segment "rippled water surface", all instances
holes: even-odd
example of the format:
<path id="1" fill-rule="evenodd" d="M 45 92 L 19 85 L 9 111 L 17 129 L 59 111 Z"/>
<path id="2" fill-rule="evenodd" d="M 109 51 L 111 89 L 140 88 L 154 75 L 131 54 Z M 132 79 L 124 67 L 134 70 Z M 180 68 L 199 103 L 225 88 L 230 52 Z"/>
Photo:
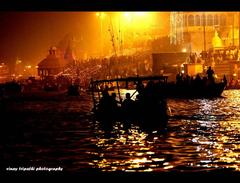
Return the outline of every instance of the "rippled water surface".
<path id="1" fill-rule="evenodd" d="M 2 125 L 1 132 L 1 141 L 0 150 L 3 154 L 2 168 L 13 166 L 32 166 L 63 167 L 65 171 L 77 172 L 86 171 L 113 171 L 140 172 L 151 171 L 162 172 L 175 171 L 192 172 L 210 170 L 226 169 L 232 171 L 240 171 L 240 90 L 227 90 L 222 94 L 223 98 L 209 99 L 169 99 L 168 104 L 171 110 L 170 117 L 167 129 L 161 129 L 156 125 L 144 125 L 136 123 L 116 122 L 106 126 L 93 120 L 91 111 L 92 105 L 91 96 L 87 96 L 64 98 L 60 100 L 34 101 L 15 101 L 4 104 L 5 113 L 3 111 L 4 120 L 1 120 Z"/>

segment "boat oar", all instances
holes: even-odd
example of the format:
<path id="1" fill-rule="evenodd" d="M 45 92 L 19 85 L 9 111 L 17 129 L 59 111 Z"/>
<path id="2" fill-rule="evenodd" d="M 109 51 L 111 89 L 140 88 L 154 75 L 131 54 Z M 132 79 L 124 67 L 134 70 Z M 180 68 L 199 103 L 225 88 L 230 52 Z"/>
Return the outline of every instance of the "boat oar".
<path id="1" fill-rule="evenodd" d="M 132 98 L 134 96 L 137 91 L 136 89 L 135 92 L 129 97 Z"/>

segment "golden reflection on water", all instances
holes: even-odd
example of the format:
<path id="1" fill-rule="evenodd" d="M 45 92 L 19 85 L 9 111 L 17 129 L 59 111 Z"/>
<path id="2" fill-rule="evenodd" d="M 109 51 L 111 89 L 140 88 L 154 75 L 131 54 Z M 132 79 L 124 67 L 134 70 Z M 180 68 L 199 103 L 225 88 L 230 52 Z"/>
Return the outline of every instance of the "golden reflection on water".
<path id="1" fill-rule="evenodd" d="M 188 119 L 190 120 L 181 119 L 169 121 L 167 135 L 164 136 L 153 130 L 151 133 L 143 131 L 138 125 L 130 125 L 132 126 L 124 130 L 124 125 L 120 122 L 115 124 L 111 134 L 111 138 L 107 137 L 102 134 L 97 137 L 96 145 L 99 150 L 97 157 L 92 161 L 91 165 L 104 171 L 124 171 L 128 172 L 157 171 L 170 171 L 174 169 L 182 170 L 191 169 L 201 170 L 203 169 L 210 170 L 227 168 L 236 171 L 240 171 L 240 112 L 239 108 L 240 104 L 240 91 L 225 92 L 226 98 L 215 99 L 211 100 L 206 99 L 191 101 L 186 105 L 182 102 L 183 107 L 174 101 L 170 101 L 171 108 L 173 108 L 175 114 L 178 114 L 176 104 L 180 109 L 183 114 L 199 116 L 200 119 Z"/>
<path id="2" fill-rule="evenodd" d="M 94 162 L 89 164 L 101 169 L 103 171 L 116 171 L 137 172 L 135 171 L 142 172 L 148 172 L 153 171 L 153 168 L 159 167 L 158 163 L 161 163 L 163 169 L 168 169 L 174 167 L 168 164 L 164 164 L 165 158 L 155 157 L 153 142 L 147 140 L 148 134 L 139 130 L 139 126 L 133 126 L 127 130 L 123 130 L 123 125 L 119 124 L 116 124 L 113 129 L 114 137 L 107 139 L 103 136 L 98 137 L 98 139 L 96 143 L 97 147 L 101 149 L 102 153 L 98 153 L 100 158 L 92 161 Z M 118 156 L 121 158 L 115 159 L 110 156 L 114 156 L 114 152 L 119 151 L 118 149 L 123 150 Z M 156 140 L 160 137 L 155 136 L 151 139 Z M 153 134 L 157 132 L 155 131 Z"/>
<path id="3" fill-rule="evenodd" d="M 199 154 L 200 161 L 194 165 L 199 166 L 211 168 L 231 168 L 235 170 L 236 171 L 240 171 L 240 146 L 234 137 L 230 137 L 232 136 L 230 135 L 239 134 L 240 128 L 240 122 L 234 121 L 230 122 L 222 121 L 223 122 L 219 122 L 219 127 L 214 129 L 217 131 L 220 129 L 225 129 L 219 131 L 223 133 L 217 133 L 213 136 L 209 136 L 205 137 L 200 135 L 196 137 L 196 136 L 192 138 L 192 142 L 198 144 L 196 148 L 196 151 L 200 153 Z"/>

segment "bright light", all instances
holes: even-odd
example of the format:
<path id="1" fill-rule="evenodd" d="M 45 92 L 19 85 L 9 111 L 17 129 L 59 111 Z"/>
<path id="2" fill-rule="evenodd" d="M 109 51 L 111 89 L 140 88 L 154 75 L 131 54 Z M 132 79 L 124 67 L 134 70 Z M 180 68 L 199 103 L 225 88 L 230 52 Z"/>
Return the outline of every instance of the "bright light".
<path id="1" fill-rule="evenodd" d="M 181 73 L 184 74 L 184 70 L 182 70 Z"/>
<path id="2" fill-rule="evenodd" d="M 124 13 L 125 18 L 126 17 L 129 17 L 131 15 L 128 13 Z"/>
<path id="3" fill-rule="evenodd" d="M 126 11 L 123 15 L 122 20 L 120 20 L 122 23 L 129 26 L 130 24 L 129 25 L 130 22 L 133 23 L 131 22 L 133 17 L 132 14 L 133 13 L 126 13 Z"/>
<path id="4" fill-rule="evenodd" d="M 118 22 L 120 21 L 122 26 L 123 26 L 122 28 L 126 26 L 127 29 L 129 29 L 129 28 L 135 31 L 138 31 L 139 33 L 148 30 L 147 28 L 148 28 L 153 24 L 154 18 L 153 14 L 150 12 L 124 12 L 120 14 L 123 15 L 119 17 L 120 19 L 115 20 Z"/>
<path id="5" fill-rule="evenodd" d="M 104 12 L 99 12 L 101 13 L 97 12 L 96 15 L 96 16 L 102 18 L 100 19 L 104 18 L 105 14 Z"/>
<path id="6" fill-rule="evenodd" d="M 232 75 L 235 77 L 238 75 L 235 73 Z"/>
<path id="7" fill-rule="evenodd" d="M 136 12 L 135 15 L 139 16 L 143 16 L 146 15 L 146 12 Z"/>
<path id="8" fill-rule="evenodd" d="M 105 17 L 105 13 L 103 11 L 101 14 L 101 18 Z"/>
<path id="9" fill-rule="evenodd" d="M 186 53 L 188 51 L 186 50 L 188 49 L 184 48 L 183 47 L 182 52 Z"/>

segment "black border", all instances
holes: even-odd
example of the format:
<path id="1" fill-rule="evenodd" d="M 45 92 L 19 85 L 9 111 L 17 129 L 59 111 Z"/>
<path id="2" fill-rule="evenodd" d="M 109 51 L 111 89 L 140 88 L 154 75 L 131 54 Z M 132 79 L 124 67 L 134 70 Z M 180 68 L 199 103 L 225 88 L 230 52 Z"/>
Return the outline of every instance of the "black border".
<path id="1" fill-rule="evenodd" d="M 239 0 L 178 0 L 2 0 L 0 3 L 0 11 L 240 11 L 240 5 Z"/>

